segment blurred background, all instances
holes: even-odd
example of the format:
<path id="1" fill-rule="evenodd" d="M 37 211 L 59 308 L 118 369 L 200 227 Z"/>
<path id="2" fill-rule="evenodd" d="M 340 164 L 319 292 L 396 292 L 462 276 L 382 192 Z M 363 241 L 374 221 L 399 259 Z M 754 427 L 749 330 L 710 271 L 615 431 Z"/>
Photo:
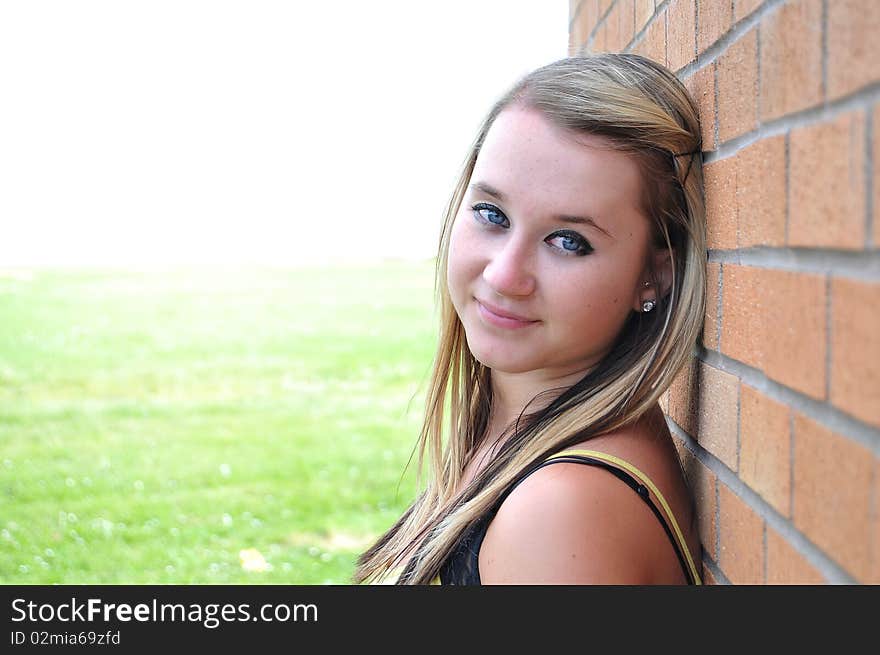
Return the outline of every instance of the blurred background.
<path id="1" fill-rule="evenodd" d="M 0 263 L 7 265 L 172 265 L 254 263 L 287 265 L 308 260 L 424 259 L 433 255 L 441 211 L 475 128 L 493 100 L 522 73 L 566 54 L 568 3 L 465 1 L 430 3 L 397 1 L 316 3 L 160 1 L 148 3 L 108 2 L 4 3 L 0 33 L 1 79 L 7 100 L 0 109 L 3 127 L 0 178 L 5 237 L 0 244 Z"/>
<path id="2" fill-rule="evenodd" d="M 444 206 L 477 125 L 496 97 L 523 73 L 567 54 L 569 3 L 452 0 L 441 4 L 394 1 L 315 3 L 159 0 L 152 2 L 5 2 L 0 12 L 0 222 L 0 583 L 348 583 L 357 555 L 399 516 L 415 492 L 415 477 L 406 465 L 418 434 L 424 387 L 433 350 L 432 260 Z"/>

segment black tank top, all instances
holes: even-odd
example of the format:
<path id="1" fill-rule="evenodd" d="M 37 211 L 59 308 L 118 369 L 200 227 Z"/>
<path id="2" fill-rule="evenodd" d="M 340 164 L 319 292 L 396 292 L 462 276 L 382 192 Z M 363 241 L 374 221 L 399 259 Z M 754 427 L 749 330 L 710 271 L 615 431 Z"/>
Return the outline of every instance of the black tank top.
<path id="1" fill-rule="evenodd" d="M 597 451 L 577 450 L 568 450 L 553 456 L 528 470 L 513 483 L 501 496 L 491 509 L 465 531 L 455 549 L 442 566 L 439 578 L 440 585 L 481 585 L 478 563 L 479 551 L 489 525 L 507 496 L 532 473 L 542 467 L 558 462 L 569 462 L 602 467 L 630 486 L 650 508 L 660 522 L 671 542 L 689 584 L 701 584 L 700 577 L 674 516 L 658 488 L 640 471 L 624 460 Z M 651 491 L 658 500 L 669 518 L 668 522 L 651 497 Z"/>

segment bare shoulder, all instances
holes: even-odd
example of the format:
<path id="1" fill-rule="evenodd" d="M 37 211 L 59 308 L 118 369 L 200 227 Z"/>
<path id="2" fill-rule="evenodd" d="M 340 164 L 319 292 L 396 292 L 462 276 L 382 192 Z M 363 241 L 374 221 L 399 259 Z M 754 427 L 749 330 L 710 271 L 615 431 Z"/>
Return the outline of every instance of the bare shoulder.
<path id="1" fill-rule="evenodd" d="M 538 584 L 671 584 L 684 581 L 679 561 L 663 527 L 649 507 L 633 489 L 601 467 L 559 462 L 539 469 L 526 478 L 505 500 L 488 529 L 479 554 L 480 576 L 483 583 Z M 684 532 L 692 553 L 698 557 L 695 527 L 692 523 L 688 490 L 681 477 L 678 456 L 658 407 L 636 425 L 578 444 L 576 448 L 603 452 L 622 459 L 636 467 L 650 479 L 667 500 Z"/>
<path id="2" fill-rule="evenodd" d="M 671 503 L 682 501 L 687 505 L 689 500 L 686 487 L 682 477 L 679 456 L 660 407 L 656 406 L 635 424 L 578 444 L 573 448 L 595 450 L 620 458 L 638 469 L 653 481 Z M 679 507 L 682 511 L 687 508 Z M 676 512 L 677 516 L 682 512 Z"/>

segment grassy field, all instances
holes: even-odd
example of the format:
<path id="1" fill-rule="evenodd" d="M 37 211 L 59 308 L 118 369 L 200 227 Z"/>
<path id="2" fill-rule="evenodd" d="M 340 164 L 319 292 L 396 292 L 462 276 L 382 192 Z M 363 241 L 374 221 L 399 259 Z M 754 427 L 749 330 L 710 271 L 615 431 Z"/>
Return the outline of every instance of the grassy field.
<path id="1" fill-rule="evenodd" d="M 35 272 L 0 276 L 0 583 L 201 583 L 348 584 L 357 554 L 398 517 L 415 493 L 414 465 L 402 475 L 416 439 L 433 348 L 434 325 L 432 264 L 384 264 L 290 270 L 142 272 Z"/>

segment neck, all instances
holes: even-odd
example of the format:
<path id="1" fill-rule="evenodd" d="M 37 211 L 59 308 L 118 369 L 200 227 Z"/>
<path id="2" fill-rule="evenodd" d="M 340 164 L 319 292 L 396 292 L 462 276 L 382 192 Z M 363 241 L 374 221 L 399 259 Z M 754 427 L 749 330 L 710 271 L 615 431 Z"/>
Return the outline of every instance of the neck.
<path id="1" fill-rule="evenodd" d="M 506 427 L 512 424 L 523 414 L 533 413 L 546 407 L 565 390 L 582 378 L 585 372 L 579 371 L 562 375 L 554 375 L 539 371 L 531 371 L 527 373 L 512 374 L 498 371 L 491 371 L 492 405 L 487 432 L 490 441 L 498 438 Z"/>

